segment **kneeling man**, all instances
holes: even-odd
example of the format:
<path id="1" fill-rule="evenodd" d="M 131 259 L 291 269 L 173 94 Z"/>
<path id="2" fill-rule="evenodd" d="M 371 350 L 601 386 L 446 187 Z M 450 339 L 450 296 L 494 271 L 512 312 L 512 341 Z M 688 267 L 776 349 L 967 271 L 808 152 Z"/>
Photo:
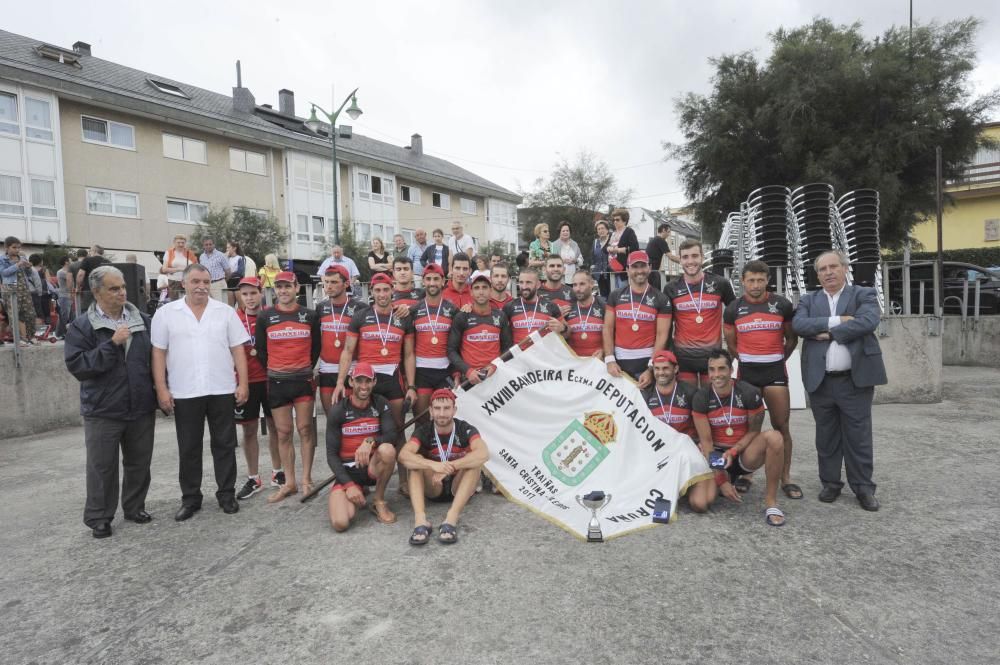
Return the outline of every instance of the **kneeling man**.
<path id="1" fill-rule="evenodd" d="M 766 479 L 765 506 L 765 521 L 772 526 L 784 526 L 786 516 L 777 506 L 777 492 L 784 462 L 784 444 L 782 434 L 773 430 L 761 432 L 764 414 L 764 408 L 760 391 L 746 382 L 732 380 L 732 356 L 726 351 L 716 347 L 709 354 L 707 362 L 709 383 L 695 394 L 692 406 L 692 414 L 702 451 L 710 459 L 713 452 L 720 454 L 725 462 L 724 470 L 717 470 L 715 484 L 723 495 L 735 502 L 743 501 L 732 483 L 736 478 L 764 466 Z M 708 504 L 716 499 L 716 487 L 709 488 Z"/>
<path id="2" fill-rule="evenodd" d="M 460 514 L 476 488 L 482 467 L 489 458 L 489 452 L 477 429 L 467 422 L 455 418 L 456 409 L 455 396 L 450 389 L 438 389 L 431 396 L 431 421 L 418 427 L 399 453 L 399 460 L 408 470 L 410 497 L 414 513 L 415 528 L 409 542 L 413 545 L 427 544 L 432 527 L 426 516 L 425 497 L 442 502 L 451 501 L 451 505 L 439 529 L 438 540 L 444 544 L 452 544 L 458 541 L 457 526 Z"/>
<path id="3" fill-rule="evenodd" d="M 397 517 L 389 510 L 385 497 L 386 487 L 395 467 L 396 454 L 393 442 L 396 438 L 395 422 L 386 399 L 372 394 L 375 377 L 374 368 L 367 362 L 358 362 L 352 372 L 353 393 L 332 406 L 329 412 L 326 433 L 327 461 L 337 480 L 330 492 L 328 505 L 331 524 L 336 531 L 342 532 L 348 529 L 357 509 L 366 505 L 365 493 L 370 486 L 375 486 L 371 509 L 378 521 L 384 524 L 394 523 Z"/>

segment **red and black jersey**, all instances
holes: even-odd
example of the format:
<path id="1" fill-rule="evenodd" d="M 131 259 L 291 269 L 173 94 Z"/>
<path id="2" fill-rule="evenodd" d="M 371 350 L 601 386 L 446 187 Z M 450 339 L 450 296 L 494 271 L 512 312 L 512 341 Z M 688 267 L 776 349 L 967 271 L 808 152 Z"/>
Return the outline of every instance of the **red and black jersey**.
<path id="1" fill-rule="evenodd" d="M 390 375 L 394 374 L 402 361 L 404 341 L 407 336 L 413 334 L 413 316 L 399 319 L 391 310 L 388 314 L 380 312 L 374 307 L 357 310 L 349 325 L 348 336 L 357 339 L 354 356 L 354 361 L 371 363 L 376 373 Z"/>
<path id="2" fill-rule="evenodd" d="M 736 330 L 736 350 L 740 363 L 750 363 L 763 364 L 784 362 L 785 341 L 784 336 L 786 326 L 790 325 L 793 317 L 793 305 L 789 300 L 778 294 L 768 293 L 765 303 L 750 303 L 742 296 L 725 307 L 723 321 L 727 330 Z"/>
<path id="3" fill-rule="evenodd" d="M 508 302 L 502 310 L 511 326 L 513 343 L 518 344 L 535 331 L 546 327 L 550 318 L 562 319 L 561 312 L 556 304 L 544 301 L 538 298 L 531 302 L 526 302 L 519 298 Z"/>
<path id="4" fill-rule="evenodd" d="M 398 290 L 394 288 L 392 292 L 392 302 L 394 306 L 399 305 L 406 305 L 412 309 L 418 301 L 419 302 L 424 296 L 423 289 L 411 288 L 407 290 Z"/>
<path id="5" fill-rule="evenodd" d="M 345 465 L 353 466 L 356 451 L 366 438 L 371 437 L 378 443 L 394 442 L 396 438 L 396 426 L 387 401 L 379 395 L 372 395 L 367 405 L 360 407 L 355 404 L 351 397 L 347 397 L 331 407 L 327 417 L 326 438 L 327 460 L 338 484 L 347 485 L 352 481 Z"/>
<path id="6" fill-rule="evenodd" d="M 672 310 L 670 302 L 663 293 L 649 285 L 643 292 L 634 292 L 627 283 L 624 287 L 611 293 L 607 302 L 607 309 L 615 313 L 614 340 L 614 355 L 620 360 L 648 359 L 653 355 L 656 337 L 657 321 L 671 316 Z"/>
<path id="7" fill-rule="evenodd" d="M 489 302 L 491 307 L 493 308 L 502 310 L 505 305 L 513 300 L 513 297 L 509 293 L 505 292 L 502 299 L 498 299 L 492 296 L 491 297 Z"/>
<path id="8" fill-rule="evenodd" d="M 570 304 L 570 310 L 565 317 L 565 321 L 570 331 L 570 335 L 567 341 L 575 353 L 582 357 L 592 356 L 596 352 L 602 349 L 603 324 L 606 304 L 602 298 L 594 297 L 591 306 L 582 307 L 578 301 Z"/>
<path id="9" fill-rule="evenodd" d="M 296 303 L 293 309 L 285 311 L 276 306 L 262 311 L 257 316 L 255 343 L 260 363 L 266 368 L 268 377 L 280 379 L 311 379 L 313 368 L 320 354 L 321 339 L 316 311 L 301 307 Z"/>
<path id="10" fill-rule="evenodd" d="M 694 439 L 698 437 L 692 418 L 692 406 L 696 392 L 695 388 L 684 382 L 675 381 L 674 388 L 667 394 L 659 393 L 655 384 L 644 390 L 642 394 L 648 407 L 653 415 L 679 432 L 687 435 Z"/>
<path id="11" fill-rule="evenodd" d="M 421 299 L 415 306 L 411 306 L 410 316 L 415 330 L 415 345 L 416 367 L 439 369 L 447 369 L 450 365 L 447 348 L 450 328 L 459 309 L 451 302 L 441 298 L 438 305 L 430 305 L 426 299 Z"/>
<path id="12" fill-rule="evenodd" d="M 713 445 L 720 448 L 729 448 L 740 440 L 748 431 L 750 418 L 764 411 L 761 393 L 757 388 L 743 381 L 735 381 L 729 394 L 717 395 L 711 385 L 697 391 L 693 399 L 692 414 L 694 419 L 707 419 L 711 427 Z"/>
<path id="13" fill-rule="evenodd" d="M 474 311 L 466 312 L 458 312 L 453 320 L 448 340 L 448 356 L 452 366 L 464 375 L 470 368 L 478 369 L 488 365 L 512 345 L 511 330 L 507 317 L 501 310 L 491 309 L 490 314 L 479 314 Z"/>
<path id="14" fill-rule="evenodd" d="M 536 297 L 544 302 L 551 302 L 560 308 L 565 305 L 572 305 L 574 298 L 571 286 L 563 284 L 556 288 L 552 289 L 548 288 L 544 282 L 538 290 Z"/>
<path id="15" fill-rule="evenodd" d="M 424 458 L 434 461 L 454 461 L 460 459 L 470 452 L 472 441 L 481 437 L 477 429 L 465 421 L 456 418 L 453 422 L 453 427 L 451 431 L 446 433 L 438 433 L 432 421 L 417 427 L 410 438 L 410 442 L 415 442 L 419 447 L 419 452 Z M 438 444 L 445 454 L 443 460 Z M 451 450 L 449 455 L 449 443 L 451 443 Z M 454 442 L 450 440 L 454 433 Z"/>
<path id="16" fill-rule="evenodd" d="M 707 357 L 710 350 L 722 346 L 722 321 L 724 307 L 736 299 L 731 283 L 724 278 L 710 273 L 703 273 L 702 279 L 690 285 L 682 275 L 665 286 L 664 293 L 672 302 L 674 327 L 672 345 L 682 370 L 707 372 Z"/>
<path id="17" fill-rule="evenodd" d="M 257 324 L 257 315 L 248 316 L 241 307 L 236 309 L 237 316 L 249 335 L 249 339 L 244 345 L 243 349 L 246 357 L 248 370 L 248 383 L 257 383 L 267 381 L 267 373 L 265 367 L 261 364 L 255 351 L 255 332 Z"/>
<path id="18" fill-rule="evenodd" d="M 332 304 L 329 299 L 319 303 L 316 307 L 316 314 L 319 319 L 321 338 L 321 349 L 319 367 L 320 373 L 338 373 L 340 358 L 351 320 L 357 311 L 368 306 L 359 300 L 348 298 L 345 302 L 339 305 Z"/>
<path id="19" fill-rule="evenodd" d="M 454 289 L 453 282 L 449 281 L 442 292 L 442 297 L 451 302 L 459 309 L 466 305 L 473 305 L 473 302 L 470 285 L 468 284 L 463 285 L 463 289 L 460 291 Z"/>

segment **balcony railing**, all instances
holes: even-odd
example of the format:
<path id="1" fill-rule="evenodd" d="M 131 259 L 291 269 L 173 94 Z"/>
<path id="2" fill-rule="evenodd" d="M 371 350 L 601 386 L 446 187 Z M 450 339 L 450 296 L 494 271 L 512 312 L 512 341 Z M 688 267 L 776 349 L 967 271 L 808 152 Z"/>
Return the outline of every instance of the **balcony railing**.
<path id="1" fill-rule="evenodd" d="M 975 164 L 965 168 L 957 179 L 947 181 L 947 186 L 952 187 L 962 187 L 1000 184 L 1000 162 L 991 162 L 985 163 Z"/>

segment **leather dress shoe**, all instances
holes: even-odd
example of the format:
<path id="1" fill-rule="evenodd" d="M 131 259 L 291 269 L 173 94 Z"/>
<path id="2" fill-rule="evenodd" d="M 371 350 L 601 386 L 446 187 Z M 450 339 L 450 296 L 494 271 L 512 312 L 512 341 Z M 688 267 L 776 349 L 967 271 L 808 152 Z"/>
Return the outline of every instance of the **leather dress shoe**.
<path id="1" fill-rule="evenodd" d="M 200 506 L 182 505 L 173 518 L 177 521 L 184 521 L 189 519 L 202 508 Z"/>
<path id="2" fill-rule="evenodd" d="M 827 503 L 833 503 L 838 498 L 841 493 L 841 489 L 836 487 L 828 486 L 824 486 L 818 497 L 819 501 Z"/>
<path id="3" fill-rule="evenodd" d="M 138 524 L 145 524 L 153 520 L 152 516 L 144 510 L 141 510 L 133 514 L 128 514 L 124 515 L 124 519 Z"/>
<path id="4" fill-rule="evenodd" d="M 864 510 L 872 512 L 878 511 L 880 507 L 880 503 L 874 494 L 862 494 L 857 496 L 858 501 Z"/>
<path id="5" fill-rule="evenodd" d="M 239 512 L 239 505 L 234 497 L 228 496 L 219 500 L 219 504 L 225 514 L 233 514 Z"/>
<path id="6" fill-rule="evenodd" d="M 92 534 L 94 538 L 101 539 L 110 537 L 112 533 L 110 522 L 103 522 L 92 528 Z"/>

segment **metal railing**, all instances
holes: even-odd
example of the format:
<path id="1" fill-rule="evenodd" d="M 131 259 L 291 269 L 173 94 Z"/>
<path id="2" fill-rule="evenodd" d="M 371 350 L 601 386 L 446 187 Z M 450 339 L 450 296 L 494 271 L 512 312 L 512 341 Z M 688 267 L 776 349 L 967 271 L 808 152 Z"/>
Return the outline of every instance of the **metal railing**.
<path id="1" fill-rule="evenodd" d="M 8 329 L 11 333 L 15 363 L 15 368 L 22 368 L 20 326 L 19 311 L 18 307 L 16 289 L 5 286 L 2 289 L 2 298 L 7 318 Z"/>

